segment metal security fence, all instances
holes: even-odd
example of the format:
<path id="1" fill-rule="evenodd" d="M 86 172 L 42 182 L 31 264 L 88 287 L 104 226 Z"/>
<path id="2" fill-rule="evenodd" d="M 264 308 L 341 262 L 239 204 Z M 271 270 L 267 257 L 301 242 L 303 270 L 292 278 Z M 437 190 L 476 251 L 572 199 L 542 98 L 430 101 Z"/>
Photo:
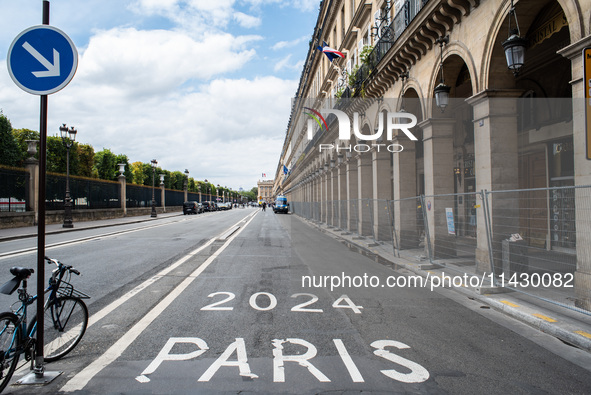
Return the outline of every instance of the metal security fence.
<path id="1" fill-rule="evenodd" d="M 161 206 L 161 196 L 160 189 L 150 187 L 141 185 L 129 184 L 126 188 L 126 197 L 127 199 L 126 204 L 128 208 L 145 207 L 151 207 L 152 195 L 153 193 L 157 208 Z"/>
<path id="2" fill-rule="evenodd" d="M 166 189 L 165 192 L 165 205 L 170 206 L 182 206 L 184 202 L 184 191 Z M 160 193 L 160 191 L 157 192 Z"/>
<path id="3" fill-rule="evenodd" d="M 577 233 L 587 238 L 591 225 L 591 188 L 583 186 L 484 192 L 489 209 L 490 223 L 488 236 L 491 247 L 489 251 L 492 269 L 496 276 L 497 284 L 528 295 L 552 301 L 561 301 L 560 305 L 569 305 L 568 300 L 575 300 L 575 307 L 579 306 L 577 294 L 564 293 L 568 290 L 574 290 L 578 248 L 580 257 L 589 257 L 588 246 L 584 243 L 577 246 Z"/>
<path id="4" fill-rule="evenodd" d="M 581 186 L 463 193 L 414 197 L 399 200 L 358 199 L 314 202 L 291 202 L 292 212 L 303 217 L 347 232 L 377 245 L 391 246 L 395 257 L 426 261 L 449 272 L 454 272 L 474 275 L 488 272 L 493 284 L 589 314 L 588 303 L 591 293 L 588 289 L 576 289 L 575 282 L 578 261 L 585 262 L 591 258 L 591 186 Z"/>
<path id="5" fill-rule="evenodd" d="M 193 201 L 202 202 L 202 195 L 198 193 L 190 192 L 188 192 L 188 201 Z"/>
<path id="6" fill-rule="evenodd" d="M 119 199 L 120 193 L 120 184 L 117 182 L 112 182 L 75 176 L 70 176 L 69 182 L 70 194 L 72 201 L 73 209 L 94 209 L 115 208 L 122 207 Z M 49 172 L 46 176 L 46 210 L 62 210 L 64 207 L 64 201 L 66 193 L 66 176 Z"/>
<path id="7" fill-rule="evenodd" d="M 19 211 L 23 211 L 27 210 L 27 205 L 26 205 L 28 194 L 27 186 L 29 182 L 29 173 L 23 169 L 12 168 L 3 166 L 0 166 L 0 211 L 8 211 L 12 212 Z"/>

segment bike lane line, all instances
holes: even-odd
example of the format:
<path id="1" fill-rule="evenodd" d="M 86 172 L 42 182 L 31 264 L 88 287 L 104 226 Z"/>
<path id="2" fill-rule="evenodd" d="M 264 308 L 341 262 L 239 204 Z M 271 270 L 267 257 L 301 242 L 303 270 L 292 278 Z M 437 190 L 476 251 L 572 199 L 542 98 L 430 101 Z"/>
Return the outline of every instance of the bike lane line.
<path id="1" fill-rule="evenodd" d="M 255 211 L 245 224 L 235 233 L 212 255 L 174 289 L 115 343 L 100 357 L 77 374 L 64 385 L 59 391 L 71 392 L 83 389 L 89 381 L 106 367 L 117 359 L 150 324 L 201 274 L 250 223 L 259 211 Z M 181 258 L 183 262 L 190 258 L 190 254 L 185 257 Z"/>

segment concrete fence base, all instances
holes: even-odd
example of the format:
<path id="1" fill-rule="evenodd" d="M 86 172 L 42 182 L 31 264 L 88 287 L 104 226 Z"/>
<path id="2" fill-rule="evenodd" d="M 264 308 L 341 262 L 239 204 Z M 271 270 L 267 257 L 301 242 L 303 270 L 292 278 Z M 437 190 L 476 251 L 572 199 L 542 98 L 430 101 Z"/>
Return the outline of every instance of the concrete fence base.
<path id="1" fill-rule="evenodd" d="M 109 219 L 135 216 L 150 215 L 151 211 L 151 207 L 143 208 L 128 208 L 126 215 L 122 208 L 87 210 L 72 210 L 73 223 L 80 222 Z M 37 225 L 34 212 L 4 212 L 0 213 L 0 229 L 33 226 Z M 64 210 L 46 211 L 46 224 L 53 224 L 62 223 L 64 218 Z M 179 212 L 183 210 L 181 206 L 166 207 L 166 212 Z M 164 208 L 157 207 L 157 213 L 163 213 Z"/>

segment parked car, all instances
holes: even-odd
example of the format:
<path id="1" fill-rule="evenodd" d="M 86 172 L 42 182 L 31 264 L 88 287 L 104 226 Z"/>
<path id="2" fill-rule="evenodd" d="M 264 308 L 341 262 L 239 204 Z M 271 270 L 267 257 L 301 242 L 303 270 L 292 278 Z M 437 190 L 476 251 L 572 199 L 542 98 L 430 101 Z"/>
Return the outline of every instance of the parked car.
<path id="1" fill-rule="evenodd" d="M 188 201 L 183 203 L 183 213 L 184 215 L 191 214 L 197 214 L 202 212 L 203 210 L 202 206 L 199 205 L 201 204 L 195 201 Z"/>
<path id="2" fill-rule="evenodd" d="M 206 202 L 202 202 L 203 208 L 205 212 L 217 211 L 214 203 L 210 201 L 204 201 Z"/>
<path id="3" fill-rule="evenodd" d="M 273 206 L 273 209 L 274 213 L 279 213 L 277 212 L 285 213 L 287 214 L 289 210 L 289 203 L 287 202 L 287 198 L 284 196 L 278 196 Z"/>

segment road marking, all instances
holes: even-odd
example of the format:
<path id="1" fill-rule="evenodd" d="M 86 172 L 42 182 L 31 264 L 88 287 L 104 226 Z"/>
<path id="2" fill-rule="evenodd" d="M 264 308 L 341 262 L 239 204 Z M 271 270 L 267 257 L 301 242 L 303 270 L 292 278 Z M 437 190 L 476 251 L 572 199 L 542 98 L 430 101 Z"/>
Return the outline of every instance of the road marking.
<path id="1" fill-rule="evenodd" d="M 101 356 L 77 374 L 64 385 L 60 390 L 66 392 L 70 392 L 81 390 L 87 385 L 90 380 L 118 358 L 157 317 L 180 295 L 225 249 L 249 224 L 258 212 L 258 210 L 251 215 L 249 221 L 231 237 L 213 254 L 174 289 L 116 342 Z"/>
<path id="2" fill-rule="evenodd" d="M 505 300 L 503 300 L 500 302 L 511 307 L 518 307 L 520 306 L 516 304 Z"/>
<path id="3" fill-rule="evenodd" d="M 554 323 L 558 321 L 554 319 L 543 315 L 541 314 L 540 314 L 537 313 L 532 315 L 534 316 L 541 319 L 551 323 Z"/>
<path id="4" fill-rule="evenodd" d="M 583 331 L 576 331 L 574 332 L 585 337 L 591 339 L 591 334 Z"/>
<path id="5" fill-rule="evenodd" d="M 346 349 L 342 340 L 340 339 L 332 339 L 337 349 L 339 354 L 345 365 L 351 377 L 353 382 L 365 382 L 360 372 L 357 368 L 350 355 Z"/>

